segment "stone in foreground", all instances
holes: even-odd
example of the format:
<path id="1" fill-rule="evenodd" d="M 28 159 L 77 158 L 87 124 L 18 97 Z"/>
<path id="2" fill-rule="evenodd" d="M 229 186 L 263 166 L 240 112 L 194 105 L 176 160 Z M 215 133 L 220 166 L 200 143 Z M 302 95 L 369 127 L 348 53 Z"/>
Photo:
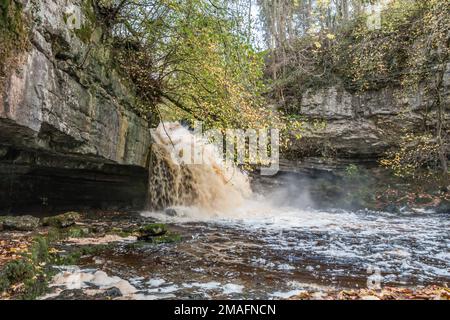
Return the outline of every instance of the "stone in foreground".
<path id="1" fill-rule="evenodd" d="M 167 233 L 167 226 L 163 224 L 149 224 L 147 225 L 142 227 L 139 231 L 140 234 L 139 239 L 146 240 L 152 237 L 154 237 L 161 236 Z"/>
<path id="2" fill-rule="evenodd" d="M 49 217 L 43 218 L 42 223 L 45 226 L 51 226 L 59 228 L 66 228 L 75 225 L 77 221 L 81 220 L 81 216 L 79 213 L 75 212 L 68 212 L 63 214 L 52 217 Z"/>
<path id="3" fill-rule="evenodd" d="M 7 217 L 2 217 L 0 220 L 0 225 L 1 223 L 3 229 L 5 230 L 18 231 L 32 231 L 39 227 L 39 219 L 32 216 L 27 216 L 15 217 L 9 216 Z"/>

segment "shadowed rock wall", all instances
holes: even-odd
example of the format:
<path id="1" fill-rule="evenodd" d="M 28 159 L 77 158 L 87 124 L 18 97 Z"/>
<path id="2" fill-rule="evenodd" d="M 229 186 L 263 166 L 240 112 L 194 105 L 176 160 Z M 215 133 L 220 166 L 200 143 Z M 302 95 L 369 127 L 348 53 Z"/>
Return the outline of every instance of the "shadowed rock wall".
<path id="1" fill-rule="evenodd" d="M 20 1 L 32 28 L 30 49 L 19 58 L 19 66 L 12 71 L 4 86 L 0 101 L 0 209 L 15 212 L 27 210 L 55 210 L 78 207 L 121 208 L 143 208 L 146 199 L 148 171 L 146 167 L 150 138 L 148 123 L 132 111 L 132 106 L 137 103 L 132 87 L 124 83 L 110 65 L 114 58 L 102 39 L 102 30 L 89 20 L 86 10 L 92 10 L 88 1 L 66 0 L 42 0 L 38 1 Z M 71 16 L 74 7 L 78 13 Z"/>

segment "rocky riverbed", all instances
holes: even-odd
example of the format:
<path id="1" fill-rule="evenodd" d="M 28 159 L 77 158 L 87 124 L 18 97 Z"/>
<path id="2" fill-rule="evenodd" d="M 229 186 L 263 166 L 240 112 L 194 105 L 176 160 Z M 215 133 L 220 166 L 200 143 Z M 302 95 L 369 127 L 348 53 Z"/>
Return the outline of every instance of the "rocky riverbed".
<path id="1" fill-rule="evenodd" d="M 2 297 L 8 299 L 33 298 L 42 299 L 285 299 L 293 297 L 299 299 L 449 299 L 448 287 L 450 263 L 448 252 L 450 238 L 447 232 L 450 221 L 448 215 L 436 214 L 394 214 L 377 212 L 317 211 L 288 211 L 281 207 L 276 215 L 271 212 L 249 214 L 244 220 L 238 216 L 206 219 L 195 214 L 192 209 L 177 208 L 168 213 L 107 212 L 70 213 L 50 219 L 37 219 L 39 225 L 32 230 L 25 231 L 19 226 L 23 220 L 28 224 L 31 218 L 11 218 L 0 234 L 0 266 Z M 11 220 L 17 221 L 15 227 L 11 227 Z"/>

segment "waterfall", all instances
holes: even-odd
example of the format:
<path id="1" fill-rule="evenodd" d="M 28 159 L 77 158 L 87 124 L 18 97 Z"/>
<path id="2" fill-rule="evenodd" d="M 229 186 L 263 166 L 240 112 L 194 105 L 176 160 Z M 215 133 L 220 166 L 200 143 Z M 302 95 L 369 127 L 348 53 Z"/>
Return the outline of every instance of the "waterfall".
<path id="1" fill-rule="evenodd" d="M 205 139 L 197 136 L 179 123 L 173 123 L 161 123 L 157 129 L 152 132 L 154 142 L 151 148 L 149 171 L 149 210 L 159 210 L 174 206 L 192 206 L 209 211 L 217 212 L 229 210 L 239 206 L 252 194 L 248 176 L 233 164 L 223 160 L 223 155 L 216 146 Z M 195 154 L 200 155 L 201 162 L 193 161 Z"/>

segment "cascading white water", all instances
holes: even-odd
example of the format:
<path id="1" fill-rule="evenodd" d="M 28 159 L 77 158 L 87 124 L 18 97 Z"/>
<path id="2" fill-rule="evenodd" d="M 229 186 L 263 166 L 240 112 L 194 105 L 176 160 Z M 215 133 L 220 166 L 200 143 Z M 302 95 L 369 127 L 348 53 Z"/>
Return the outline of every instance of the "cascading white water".
<path id="1" fill-rule="evenodd" d="M 153 133 L 154 144 L 152 144 L 149 183 L 149 209 L 158 210 L 174 206 L 195 207 L 209 213 L 224 212 L 241 205 L 252 193 L 247 175 L 234 165 L 223 160 L 223 156 L 216 146 L 206 140 L 196 136 L 190 131 L 178 123 L 161 123 Z M 195 162 L 193 158 L 195 152 L 200 153 L 200 161 Z M 192 151 L 192 156 L 185 154 Z M 179 159 L 189 160 L 183 162 Z"/>

